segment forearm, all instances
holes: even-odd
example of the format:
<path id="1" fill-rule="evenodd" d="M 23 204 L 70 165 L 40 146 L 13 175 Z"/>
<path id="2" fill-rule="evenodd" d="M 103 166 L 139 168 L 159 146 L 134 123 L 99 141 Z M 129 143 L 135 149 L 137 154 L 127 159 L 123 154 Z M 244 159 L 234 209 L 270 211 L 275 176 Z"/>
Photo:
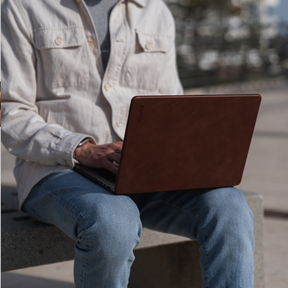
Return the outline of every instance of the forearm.
<path id="1" fill-rule="evenodd" d="M 23 106 L 18 103 L 10 103 L 4 102 L 2 105 L 2 142 L 9 152 L 18 157 L 43 164 L 50 165 L 67 165 L 71 167 L 73 166 L 73 160 L 72 162 L 73 153 L 78 143 L 84 138 L 90 136 L 79 133 L 73 133 L 56 124 L 48 124 L 37 114 L 30 110 L 23 110 Z M 96 142 L 91 136 L 92 141 Z"/>

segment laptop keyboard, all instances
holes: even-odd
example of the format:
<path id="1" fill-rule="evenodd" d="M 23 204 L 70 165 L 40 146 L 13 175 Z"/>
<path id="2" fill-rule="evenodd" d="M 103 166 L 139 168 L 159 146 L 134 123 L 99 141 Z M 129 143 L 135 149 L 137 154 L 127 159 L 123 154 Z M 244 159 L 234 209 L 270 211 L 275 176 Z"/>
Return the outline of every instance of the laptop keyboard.
<path id="1" fill-rule="evenodd" d="M 116 181 L 117 175 L 116 175 L 109 171 L 105 169 L 101 169 L 101 171 L 97 171 L 97 175 L 98 174 L 102 177 L 111 182 L 114 184 L 116 183 Z"/>

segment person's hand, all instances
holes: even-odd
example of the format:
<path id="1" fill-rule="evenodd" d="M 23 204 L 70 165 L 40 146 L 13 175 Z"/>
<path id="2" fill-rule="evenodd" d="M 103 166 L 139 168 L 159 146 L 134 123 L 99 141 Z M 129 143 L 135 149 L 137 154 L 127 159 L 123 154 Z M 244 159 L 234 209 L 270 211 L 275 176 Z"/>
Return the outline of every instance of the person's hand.
<path id="1" fill-rule="evenodd" d="M 118 167 L 112 162 L 120 163 L 121 156 L 123 143 L 122 141 L 101 145 L 98 145 L 88 142 L 84 145 L 75 149 L 75 156 L 76 160 L 80 162 L 82 165 L 93 168 L 104 168 L 115 174 L 119 173 L 118 172 Z"/>

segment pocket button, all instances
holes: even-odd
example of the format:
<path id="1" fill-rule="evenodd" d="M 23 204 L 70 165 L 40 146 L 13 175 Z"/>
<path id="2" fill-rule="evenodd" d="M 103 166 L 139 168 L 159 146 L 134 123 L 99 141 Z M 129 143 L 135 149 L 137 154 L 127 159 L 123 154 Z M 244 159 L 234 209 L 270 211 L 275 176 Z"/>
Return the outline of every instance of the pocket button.
<path id="1" fill-rule="evenodd" d="M 149 41 L 147 41 L 145 45 L 145 47 L 147 50 L 151 50 L 153 45 L 153 43 Z"/>
<path id="2" fill-rule="evenodd" d="M 56 42 L 54 43 L 58 46 L 62 44 L 62 39 L 59 37 L 57 37 L 54 42 Z"/>

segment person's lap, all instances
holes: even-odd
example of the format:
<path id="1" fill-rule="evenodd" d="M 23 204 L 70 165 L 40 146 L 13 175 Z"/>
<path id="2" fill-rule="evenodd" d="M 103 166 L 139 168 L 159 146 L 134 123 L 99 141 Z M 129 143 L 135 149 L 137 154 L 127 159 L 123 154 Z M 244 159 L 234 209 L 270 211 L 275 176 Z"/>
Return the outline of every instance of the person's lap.
<path id="1" fill-rule="evenodd" d="M 76 241 L 75 249 L 74 278 L 76 287 L 127 287 L 130 269 L 134 259 L 133 249 L 139 244 L 139 238 L 142 231 L 142 227 L 137 206 L 129 197 L 113 195 L 77 173 L 71 170 L 52 174 L 47 176 L 34 186 L 23 205 L 23 210 L 39 220 L 48 223 L 55 225 L 67 235 Z"/>
<path id="2" fill-rule="evenodd" d="M 124 222 L 139 216 L 139 212 L 133 201 L 129 198 L 121 195 L 117 196 L 110 193 L 101 187 L 95 184 L 74 171 L 57 172 L 49 175 L 36 184 L 24 202 L 23 206 L 23 210 L 27 212 L 37 219 L 54 225 L 58 227 L 71 238 L 77 240 L 77 234 L 82 230 L 81 223 L 86 223 L 90 221 L 109 221 L 109 219 L 103 219 L 106 214 L 113 214 L 117 215 L 114 220 L 118 220 Z M 120 223 L 116 224 L 121 227 Z M 67 217 L 70 217 L 69 222 Z"/>
<path id="3" fill-rule="evenodd" d="M 124 244 L 134 248 L 138 245 L 142 226 L 159 231 L 184 236 L 198 241 L 200 245 L 202 274 L 205 283 L 224 283 L 218 274 L 229 274 L 230 280 L 235 282 L 234 277 L 248 269 L 253 269 L 253 215 L 245 200 L 243 194 L 235 188 L 231 187 L 225 188 L 151 193 L 120 195 L 114 195 L 73 171 L 51 174 L 40 181 L 32 190 L 24 204 L 23 209 L 38 220 L 54 224 L 70 237 L 78 241 L 81 233 L 89 231 L 96 226 L 102 235 L 95 246 L 106 246 L 109 240 L 115 247 L 118 252 Z M 220 267 L 219 263 L 228 259 L 238 265 L 237 270 L 232 276 L 231 271 L 223 271 L 227 268 Z M 247 283 L 251 283 L 251 278 L 245 282 L 246 287 L 250 287 Z M 134 255 L 130 253 L 129 257 L 132 263 Z M 239 261 L 245 264 L 239 266 Z M 247 257 L 247 261 L 242 259 L 243 257 Z M 119 237 L 124 240 L 119 241 Z"/>

